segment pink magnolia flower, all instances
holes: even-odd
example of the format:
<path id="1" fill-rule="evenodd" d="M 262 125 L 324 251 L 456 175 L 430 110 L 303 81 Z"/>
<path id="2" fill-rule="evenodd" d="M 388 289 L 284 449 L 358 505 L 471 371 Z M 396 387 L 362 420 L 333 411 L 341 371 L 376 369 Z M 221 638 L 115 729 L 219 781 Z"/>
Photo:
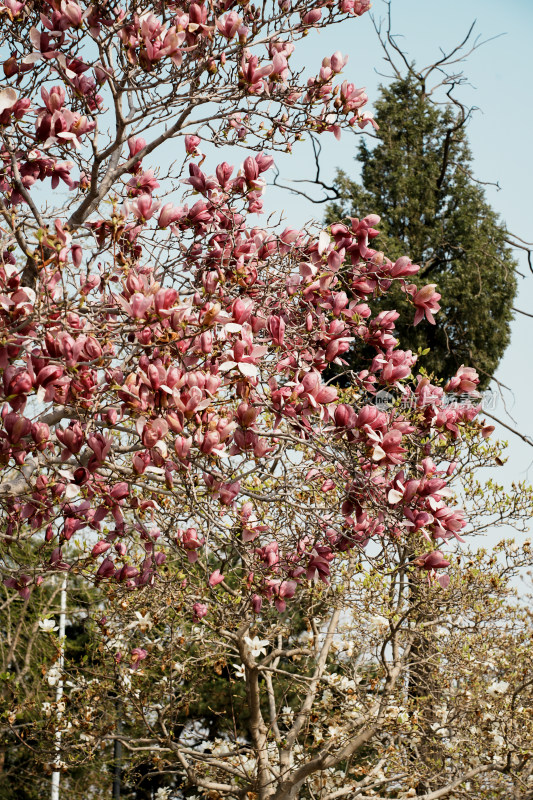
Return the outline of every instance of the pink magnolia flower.
<path id="1" fill-rule="evenodd" d="M 31 433 L 32 437 L 40 449 L 44 449 L 45 443 L 49 441 L 50 437 L 50 429 L 47 423 L 41 422 L 36 422 L 32 424 Z"/>
<path id="2" fill-rule="evenodd" d="M 421 268 L 417 265 L 413 264 L 407 256 L 401 256 L 394 264 L 390 271 L 391 277 L 406 277 L 417 273 Z"/>
<path id="3" fill-rule="evenodd" d="M 181 536 L 181 544 L 187 552 L 187 557 L 190 563 L 195 563 L 198 558 L 198 554 L 196 551 L 202 547 L 205 542 L 205 538 L 198 539 L 197 529 L 191 527 L 184 531 Z"/>
<path id="4" fill-rule="evenodd" d="M 94 558 L 98 557 L 101 554 L 105 552 L 111 548 L 111 543 L 101 540 L 95 544 L 91 551 L 91 556 Z"/>
<path id="5" fill-rule="evenodd" d="M 136 670 L 140 667 L 140 662 L 147 658 L 148 653 L 145 649 L 137 647 L 132 649 L 131 656 L 131 660 L 130 667 L 132 670 Z"/>
<path id="6" fill-rule="evenodd" d="M 239 493 L 240 489 L 240 481 L 238 481 L 228 484 L 221 484 L 219 491 L 220 501 L 223 505 L 230 506 Z"/>
<path id="7" fill-rule="evenodd" d="M 209 586 L 214 587 L 220 583 L 224 580 L 224 576 L 221 574 L 219 569 L 217 569 L 210 575 L 209 580 Z"/>
<path id="8" fill-rule="evenodd" d="M 106 557 L 101 564 L 96 573 L 97 580 L 111 577 L 115 571 L 115 565 L 112 559 Z"/>
<path id="9" fill-rule="evenodd" d="M 259 614 L 261 610 L 262 604 L 262 599 L 259 595 L 255 594 L 251 597 L 252 609 L 255 614 Z"/>
<path id="10" fill-rule="evenodd" d="M 339 427 L 353 429 L 356 424 L 356 415 L 355 410 L 351 406 L 344 404 L 340 404 L 336 406 L 334 416 L 335 422 Z"/>
<path id="11" fill-rule="evenodd" d="M 264 78 L 271 74 L 273 67 L 271 63 L 263 66 L 259 66 L 259 58 L 255 55 L 251 55 L 250 51 L 245 50 L 241 61 L 240 70 L 242 84 L 246 87 L 249 93 L 259 95 L 265 91 L 265 83 Z"/>
<path id="12" fill-rule="evenodd" d="M 65 458 L 79 453 L 86 437 L 80 423 L 71 421 L 69 425 L 66 429 L 56 428 L 55 432 L 58 439 L 64 446 L 66 451 Z"/>
<path id="13" fill-rule="evenodd" d="M 30 420 L 15 413 L 8 413 L 4 419 L 4 426 L 8 441 L 13 445 L 17 445 L 22 439 L 31 433 L 32 424 Z"/>
<path id="14" fill-rule="evenodd" d="M 94 461 L 94 466 L 103 464 L 111 449 L 113 442 L 112 438 L 110 436 L 106 436 L 100 433 L 98 433 L 88 437 L 87 443 L 94 453 L 94 456 L 89 463 L 90 464 Z"/>
<path id="15" fill-rule="evenodd" d="M 275 598 L 274 603 L 277 609 L 280 613 L 286 610 L 286 600 L 294 597 L 298 585 L 296 581 L 292 580 L 275 582 L 274 591 Z"/>
<path id="16" fill-rule="evenodd" d="M 161 204 L 158 202 L 154 202 L 150 194 L 142 194 L 141 196 L 129 203 L 129 208 L 136 218 L 143 222 L 148 221 L 155 213 L 159 209 Z"/>
<path id="17" fill-rule="evenodd" d="M 306 570 L 306 576 L 308 580 L 314 580 L 319 579 L 324 583 L 329 584 L 330 567 L 329 562 L 334 559 L 334 555 L 330 549 L 326 547 L 315 547 L 312 551 L 309 557 Z"/>
<path id="18" fill-rule="evenodd" d="M 77 27 L 81 24 L 84 15 L 81 8 L 76 3 L 71 0 L 64 0 L 61 4 L 61 10 L 64 16 L 67 17 L 72 26 Z"/>
<path id="19" fill-rule="evenodd" d="M 130 299 L 129 302 L 122 296 L 116 296 L 115 299 L 124 310 L 134 319 L 140 319 L 146 316 L 147 311 L 152 307 L 154 301 L 152 296 L 147 296 L 137 291 Z"/>
<path id="20" fill-rule="evenodd" d="M 198 146 L 202 140 L 198 136 L 191 134 L 187 134 L 184 139 L 185 143 L 185 147 L 187 154 L 193 154 L 198 152 Z"/>
<path id="21" fill-rule="evenodd" d="M 3 0 L 2 5 L 4 7 L 0 7 L 0 13 L 5 9 L 12 20 L 13 18 L 19 14 L 26 4 L 25 0 L 21 2 L 17 0 Z"/>
<path id="22" fill-rule="evenodd" d="M 354 84 L 344 80 L 340 89 L 339 99 L 342 104 L 342 108 L 345 113 L 350 111 L 357 110 L 368 102 L 368 97 L 364 88 L 357 88 Z"/>
<path id="23" fill-rule="evenodd" d="M 233 39 L 242 23 L 242 19 L 234 12 L 232 11 L 225 16 L 218 19 L 216 24 L 217 28 L 223 36 L 229 40 Z"/>
<path id="24" fill-rule="evenodd" d="M 479 384 L 479 377 L 475 369 L 462 365 L 457 371 L 455 376 L 448 381 L 444 388 L 446 392 L 468 393 L 475 392 L 478 384 Z"/>
<path id="25" fill-rule="evenodd" d="M 156 189 L 161 186 L 155 177 L 152 168 L 142 173 L 131 178 L 127 185 L 130 189 L 130 194 L 135 195 L 141 195 L 144 193 L 151 194 Z M 146 217 L 147 220 L 150 217 Z"/>
<path id="26" fill-rule="evenodd" d="M 192 607 L 193 613 L 193 620 L 196 622 L 200 620 L 207 615 L 208 611 L 208 607 L 205 603 L 195 602 Z"/>
<path id="27" fill-rule="evenodd" d="M 6 578 L 3 582 L 6 587 L 15 589 L 22 598 L 26 600 L 30 597 L 32 580 L 29 575 L 22 573 L 16 578 Z"/>
<path id="28" fill-rule="evenodd" d="M 14 108 L 18 98 L 17 92 L 11 87 L 0 89 L 0 119 L 5 116 L 5 125 L 10 117 L 6 112 L 11 112 Z"/>
<path id="29" fill-rule="evenodd" d="M 374 445 L 372 453 L 372 459 L 378 463 L 400 464 L 404 459 L 404 455 L 408 450 L 401 445 L 402 439 L 402 433 L 396 429 L 388 432 Z"/>
<path id="30" fill-rule="evenodd" d="M 433 314 L 441 310 L 438 301 L 441 297 L 439 293 L 434 291 L 437 284 L 430 284 L 415 292 L 413 298 L 413 302 L 416 308 L 414 323 L 416 325 L 425 317 L 431 324 L 435 324 L 435 320 Z"/>
<path id="31" fill-rule="evenodd" d="M 415 559 L 413 563 L 414 563 L 419 567 L 426 570 L 446 568 L 450 565 L 450 562 L 446 560 L 441 552 L 437 550 L 431 552 L 420 556 Z"/>
<path id="32" fill-rule="evenodd" d="M 412 562 L 420 569 L 426 570 L 428 573 L 428 578 L 430 581 L 436 578 L 442 588 L 446 588 L 450 582 L 450 577 L 446 574 L 437 577 L 436 570 L 445 568 L 449 566 L 450 562 L 446 560 L 440 551 L 436 550 L 418 557 Z"/>
<path id="33" fill-rule="evenodd" d="M 174 207 L 172 203 L 169 202 L 163 206 L 160 212 L 158 220 L 158 226 L 163 229 L 167 228 L 168 226 L 180 221 L 184 214 L 183 208 L 178 207 Z"/>
<path id="34" fill-rule="evenodd" d="M 315 25 L 320 21 L 322 14 L 321 9 L 316 8 L 309 11 L 302 16 L 302 24 L 305 26 L 311 26 Z"/>

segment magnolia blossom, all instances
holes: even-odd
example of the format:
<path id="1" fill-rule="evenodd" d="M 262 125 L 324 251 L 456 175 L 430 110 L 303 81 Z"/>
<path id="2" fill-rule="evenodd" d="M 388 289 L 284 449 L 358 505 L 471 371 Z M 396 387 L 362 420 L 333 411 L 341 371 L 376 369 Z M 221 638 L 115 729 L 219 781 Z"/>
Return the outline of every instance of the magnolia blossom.
<path id="1" fill-rule="evenodd" d="M 137 618 L 127 626 L 126 629 L 131 629 L 138 628 L 142 632 L 149 630 L 153 626 L 153 622 L 151 618 L 150 611 L 143 614 L 135 610 L 134 615 Z"/>
<path id="2" fill-rule="evenodd" d="M 492 696 L 496 696 L 500 694 L 505 694 L 509 688 L 509 682 L 503 681 L 495 681 L 487 687 L 487 692 Z"/>
<path id="3" fill-rule="evenodd" d="M 375 614 L 370 617 L 369 621 L 371 630 L 375 631 L 376 633 L 383 634 L 389 630 L 389 620 L 385 617 L 379 614 Z"/>
<path id="4" fill-rule="evenodd" d="M 39 620 L 38 624 L 40 629 L 44 632 L 48 633 L 52 633 L 58 630 L 58 628 L 55 624 L 54 620 L 46 618 Z"/>
<path id="5" fill-rule="evenodd" d="M 49 685 L 54 686 L 61 680 L 62 674 L 61 669 L 56 665 L 52 665 L 54 666 L 50 667 L 45 676 Z"/>
<path id="6" fill-rule="evenodd" d="M 252 657 L 256 658 L 260 655 L 266 655 L 266 648 L 270 644 L 268 640 L 262 640 L 256 636 L 252 638 L 245 636 L 244 639 L 250 650 Z"/>
<path id="7" fill-rule="evenodd" d="M 51 716 L 52 710 L 52 706 L 50 702 L 46 701 L 42 703 L 41 708 L 47 717 Z"/>
<path id="8" fill-rule="evenodd" d="M 235 671 L 235 677 L 239 679 L 245 679 L 246 675 L 245 665 L 241 664 L 232 663 L 232 665 Z"/>

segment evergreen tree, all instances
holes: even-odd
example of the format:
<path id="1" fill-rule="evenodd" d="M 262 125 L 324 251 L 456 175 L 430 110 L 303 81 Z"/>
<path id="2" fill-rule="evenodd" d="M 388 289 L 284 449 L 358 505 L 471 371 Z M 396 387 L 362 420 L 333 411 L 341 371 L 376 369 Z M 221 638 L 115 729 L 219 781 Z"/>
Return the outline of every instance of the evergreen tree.
<path id="1" fill-rule="evenodd" d="M 448 377 L 462 364 L 475 367 L 481 375 L 483 385 L 487 385 L 509 343 L 513 301 L 516 293 L 516 263 L 507 244 L 505 227 L 486 200 L 483 189 L 471 176 L 472 159 L 462 119 L 455 119 L 452 108 L 436 106 L 425 93 L 423 84 L 412 74 L 381 88 L 381 97 L 376 104 L 377 144 L 370 148 L 364 139 L 359 148 L 358 159 L 362 167 L 362 184 L 357 183 L 345 172 L 338 170 L 335 184 L 340 199 L 328 206 L 326 220 L 331 223 L 347 216 L 363 217 L 371 211 L 381 215 L 380 236 L 371 244 L 394 259 L 406 254 L 423 268 L 414 281 L 421 284 L 434 283 L 442 295 L 438 326 L 433 326 L 424 321 L 416 327 L 405 321 L 411 316 L 404 313 L 396 324 L 403 347 L 415 351 L 430 348 L 430 352 L 419 360 L 419 364 L 440 377 Z M 393 300 L 398 310 L 408 302 L 398 289 Z M 387 308 L 391 308 L 392 296 L 387 296 Z"/>

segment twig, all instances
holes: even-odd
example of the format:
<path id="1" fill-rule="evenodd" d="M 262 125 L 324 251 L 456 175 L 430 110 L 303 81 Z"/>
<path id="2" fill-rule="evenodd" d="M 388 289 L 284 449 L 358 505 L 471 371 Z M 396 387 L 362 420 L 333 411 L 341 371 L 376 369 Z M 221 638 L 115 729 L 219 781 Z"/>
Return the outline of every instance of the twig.
<path id="1" fill-rule="evenodd" d="M 531 446 L 533 446 L 533 438 L 527 435 L 521 433 L 507 424 L 497 417 L 489 413 L 490 412 L 483 411 L 483 415 L 488 417 L 495 421 L 511 432 L 518 437 Z"/>

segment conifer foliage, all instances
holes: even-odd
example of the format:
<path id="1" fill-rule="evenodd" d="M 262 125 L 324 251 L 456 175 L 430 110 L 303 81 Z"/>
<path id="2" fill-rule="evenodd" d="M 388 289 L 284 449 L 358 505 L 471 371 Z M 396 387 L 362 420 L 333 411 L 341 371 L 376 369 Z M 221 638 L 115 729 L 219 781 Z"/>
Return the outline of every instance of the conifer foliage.
<path id="1" fill-rule="evenodd" d="M 359 144 L 358 159 L 362 169 L 360 184 L 347 172 L 339 169 L 335 185 L 340 197 L 327 208 L 328 222 L 356 214 L 364 216 L 367 208 L 380 215 L 380 236 L 375 244 L 392 258 L 407 252 L 422 268 L 413 281 L 436 284 L 441 295 L 439 325 L 434 327 L 425 322 L 415 328 L 405 318 L 396 324 L 404 345 L 414 349 L 430 347 L 430 352 L 419 362 L 441 377 L 449 376 L 462 364 L 476 366 L 484 386 L 494 373 L 509 342 L 513 300 L 516 293 L 516 264 L 506 243 L 507 233 L 504 225 L 487 201 L 481 184 L 472 178 L 472 155 L 467 141 L 464 112 L 456 114 L 455 107 L 436 105 L 428 95 L 423 84 L 413 73 L 382 87 L 376 115 L 379 128 L 375 146 L 369 146 L 366 139 Z M 403 299 L 399 293 L 394 294 L 400 309 Z"/>

